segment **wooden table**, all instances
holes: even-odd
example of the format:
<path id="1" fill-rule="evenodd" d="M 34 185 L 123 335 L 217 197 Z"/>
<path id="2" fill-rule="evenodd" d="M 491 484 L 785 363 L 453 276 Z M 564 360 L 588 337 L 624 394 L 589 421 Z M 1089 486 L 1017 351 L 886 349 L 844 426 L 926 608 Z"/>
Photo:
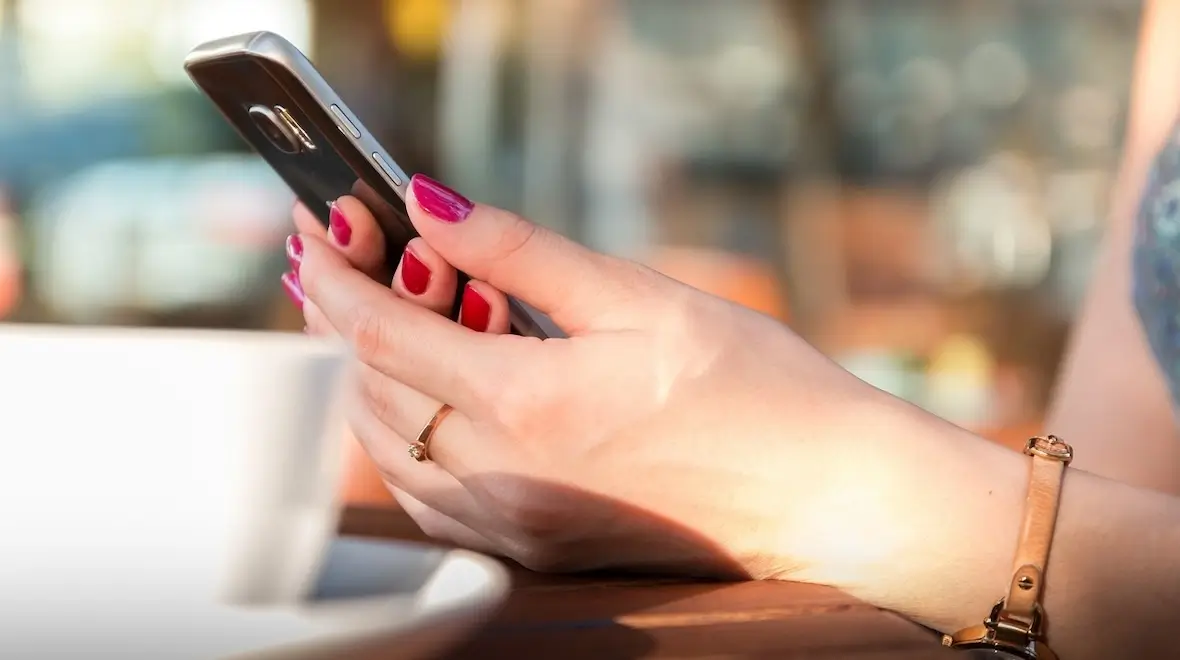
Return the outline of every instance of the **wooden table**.
<path id="1" fill-rule="evenodd" d="M 783 582 L 712 583 L 697 581 L 609 576 L 546 576 L 515 568 L 513 591 L 503 611 L 476 637 L 448 657 L 456 660 L 502 658 L 557 658 L 561 660 L 639 658 L 849 658 L 856 660 L 916 660 L 958 657 L 940 647 L 933 633 L 831 588 Z M 349 507 L 340 526 L 343 535 L 426 540 L 416 526 L 399 510 L 387 507 Z"/>

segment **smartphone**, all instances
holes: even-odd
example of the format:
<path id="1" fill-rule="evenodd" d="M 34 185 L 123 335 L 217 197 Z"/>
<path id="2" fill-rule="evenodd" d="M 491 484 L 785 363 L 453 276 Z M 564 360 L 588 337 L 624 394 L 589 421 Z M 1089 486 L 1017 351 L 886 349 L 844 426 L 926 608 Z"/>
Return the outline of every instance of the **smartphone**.
<path id="1" fill-rule="evenodd" d="M 411 179 L 335 93 L 304 54 L 284 37 L 263 31 L 222 38 L 199 45 L 186 58 L 184 66 L 189 76 L 254 150 L 273 168 L 303 203 L 327 226 L 332 203 L 343 195 L 353 195 L 373 212 L 383 232 L 392 272 L 406 245 L 417 233 L 409 219 L 404 199 Z M 545 314 L 509 297 L 509 321 L 514 333 L 543 338 L 566 336 Z M 457 318 L 462 288 L 469 278 L 461 272 L 452 318 Z"/>

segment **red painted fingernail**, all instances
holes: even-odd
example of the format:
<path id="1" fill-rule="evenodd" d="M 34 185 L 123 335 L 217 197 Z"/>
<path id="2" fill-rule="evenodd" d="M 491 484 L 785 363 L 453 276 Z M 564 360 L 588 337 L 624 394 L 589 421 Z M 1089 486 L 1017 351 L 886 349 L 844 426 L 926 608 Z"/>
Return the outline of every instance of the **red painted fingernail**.
<path id="1" fill-rule="evenodd" d="M 344 214 L 340 209 L 338 205 L 333 204 L 330 211 L 329 224 L 330 232 L 334 239 L 340 246 L 347 247 L 351 239 L 352 229 L 347 219 Z"/>
<path id="2" fill-rule="evenodd" d="M 301 265 L 303 254 L 303 244 L 301 238 L 297 235 L 291 235 L 287 237 L 286 246 L 286 254 L 293 271 L 297 273 Z"/>
<path id="3" fill-rule="evenodd" d="M 464 327 L 480 332 L 486 331 L 490 322 L 490 304 L 478 291 L 468 284 L 464 289 L 459 321 Z"/>
<path id="4" fill-rule="evenodd" d="M 297 274 L 293 272 L 287 272 L 282 275 L 281 280 L 282 285 L 285 292 L 298 309 L 302 310 L 306 297 Z"/>
<path id="5" fill-rule="evenodd" d="M 416 201 L 421 208 L 434 218 L 447 223 L 457 223 L 466 219 L 473 211 L 474 205 L 470 200 L 440 183 L 424 175 L 417 174 L 412 177 L 410 185 Z"/>
<path id="6" fill-rule="evenodd" d="M 428 266 L 417 257 L 411 250 L 407 249 L 403 253 L 401 276 L 405 288 L 413 295 L 422 295 L 428 288 L 431 276 L 431 272 Z"/>

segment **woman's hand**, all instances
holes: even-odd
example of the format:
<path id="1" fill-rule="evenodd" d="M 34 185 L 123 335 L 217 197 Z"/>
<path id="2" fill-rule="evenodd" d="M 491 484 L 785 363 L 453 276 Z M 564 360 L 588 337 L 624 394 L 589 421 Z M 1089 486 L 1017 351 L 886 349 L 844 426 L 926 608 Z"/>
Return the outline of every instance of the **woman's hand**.
<path id="1" fill-rule="evenodd" d="M 828 362 L 779 323 L 702 293 L 633 263 L 596 254 L 507 212 L 473 204 L 437 183 L 415 176 L 407 206 L 422 238 L 409 248 L 431 271 L 428 286 L 406 287 L 407 257 L 403 257 L 391 291 L 380 282 L 376 244 L 358 244 L 358 227 L 373 223 L 361 204 L 344 199 L 338 207 L 352 225 L 347 242 L 302 220 L 298 272 L 310 329 L 338 332 L 356 353 L 358 392 L 349 422 L 400 500 L 423 529 L 433 536 L 509 556 L 534 569 L 570 569 L 625 566 L 739 575 L 826 579 L 838 543 L 864 535 L 850 532 L 873 509 L 876 489 L 863 487 L 864 470 L 881 459 L 873 444 L 859 441 L 873 427 L 883 396 Z M 545 311 L 571 338 L 543 341 L 506 334 L 474 332 L 437 314 L 450 308 L 454 274 L 450 263 L 473 277 L 463 301 L 474 290 L 488 306 L 483 329 L 506 330 L 505 291 Z M 406 448 L 444 401 L 456 408 L 434 434 L 430 462 L 416 463 Z"/>
<path id="2" fill-rule="evenodd" d="M 307 226 L 299 268 L 308 324 L 315 332 L 338 333 L 356 353 L 357 375 L 350 424 L 408 513 L 433 537 L 513 558 L 534 569 L 569 570 L 614 566 L 736 577 L 781 578 L 831 584 L 946 633 L 979 622 L 1008 588 L 1028 480 L 1028 460 L 875 390 L 838 368 L 775 321 L 689 288 L 629 262 L 599 255 L 505 212 L 472 204 L 435 183 L 416 177 L 407 206 L 422 239 L 411 246 L 431 267 L 431 281 L 421 296 L 404 289 L 405 257 L 388 287 L 386 275 L 315 226 Z M 1106 481 L 1072 468 L 1067 473 L 1044 592 L 1051 644 L 1064 657 L 1156 657 L 1171 643 L 1180 533 L 1180 500 Z M 453 273 L 448 263 L 468 273 L 487 304 L 490 332 L 477 332 L 436 313 L 450 309 Z M 544 341 L 507 334 L 504 291 L 548 313 L 571 338 Z M 456 409 L 438 428 L 431 446 L 432 462 L 416 463 L 406 448 L 444 401 Z M 358 203 L 341 201 L 357 236 L 372 220 Z"/>

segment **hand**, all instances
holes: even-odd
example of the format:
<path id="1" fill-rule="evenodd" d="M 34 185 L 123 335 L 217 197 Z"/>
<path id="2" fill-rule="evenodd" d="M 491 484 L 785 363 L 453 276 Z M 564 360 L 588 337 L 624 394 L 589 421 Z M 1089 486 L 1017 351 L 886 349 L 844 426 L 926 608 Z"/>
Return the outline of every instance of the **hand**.
<path id="1" fill-rule="evenodd" d="M 431 272 L 450 278 L 449 263 L 473 276 L 471 287 L 487 300 L 492 333 L 474 332 L 435 313 L 450 308 L 443 285 L 432 302 L 417 305 L 404 289 L 404 257 L 391 291 L 370 277 L 373 261 L 344 256 L 321 237 L 322 229 L 302 234 L 299 268 L 309 325 L 337 331 L 356 353 L 358 394 L 349 415 L 352 428 L 414 519 L 432 536 L 510 557 L 533 569 L 568 570 L 611 566 L 828 581 L 849 562 L 839 555 L 880 493 L 864 485 L 864 475 L 880 465 L 883 453 L 863 439 L 891 400 L 830 363 L 779 323 L 700 292 L 633 263 L 597 254 L 506 212 L 474 204 L 438 184 L 415 176 L 407 206 L 422 239 L 410 248 L 430 258 Z M 507 334 L 504 290 L 548 314 L 571 338 L 543 341 Z M 430 462 L 418 463 L 408 455 L 407 446 L 444 401 L 456 408 L 434 434 Z M 350 219 L 371 220 L 359 204 L 346 210 Z"/>
<path id="2" fill-rule="evenodd" d="M 386 260 L 386 243 L 376 220 L 367 207 L 366 196 L 344 196 L 335 201 L 330 209 L 327 228 L 302 202 L 295 206 L 293 217 L 297 231 L 302 234 L 319 236 L 340 252 L 353 267 L 383 284 L 388 283 L 392 292 L 406 300 L 439 313 L 449 314 L 453 308 L 458 277 L 456 271 L 420 239 L 413 239 L 400 256 L 393 276 Z M 298 234 L 287 239 L 286 251 L 291 270 L 282 276 L 283 288 L 296 306 L 303 311 L 307 319 L 304 331 L 309 334 L 323 336 L 336 334 L 312 302 L 306 300 L 298 273 L 303 254 L 303 240 Z M 467 304 L 463 307 L 460 320 L 476 331 L 507 332 L 508 324 L 505 304 L 497 304 L 494 309 L 484 295 L 496 303 L 503 299 L 503 295 L 493 289 L 482 295 L 476 286 L 465 285 L 464 294 Z M 383 483 L 406 510 L 422 506 L 387 480 Z M 341 429 L 350 446 L 356 439 L 351 429 Z"/>

